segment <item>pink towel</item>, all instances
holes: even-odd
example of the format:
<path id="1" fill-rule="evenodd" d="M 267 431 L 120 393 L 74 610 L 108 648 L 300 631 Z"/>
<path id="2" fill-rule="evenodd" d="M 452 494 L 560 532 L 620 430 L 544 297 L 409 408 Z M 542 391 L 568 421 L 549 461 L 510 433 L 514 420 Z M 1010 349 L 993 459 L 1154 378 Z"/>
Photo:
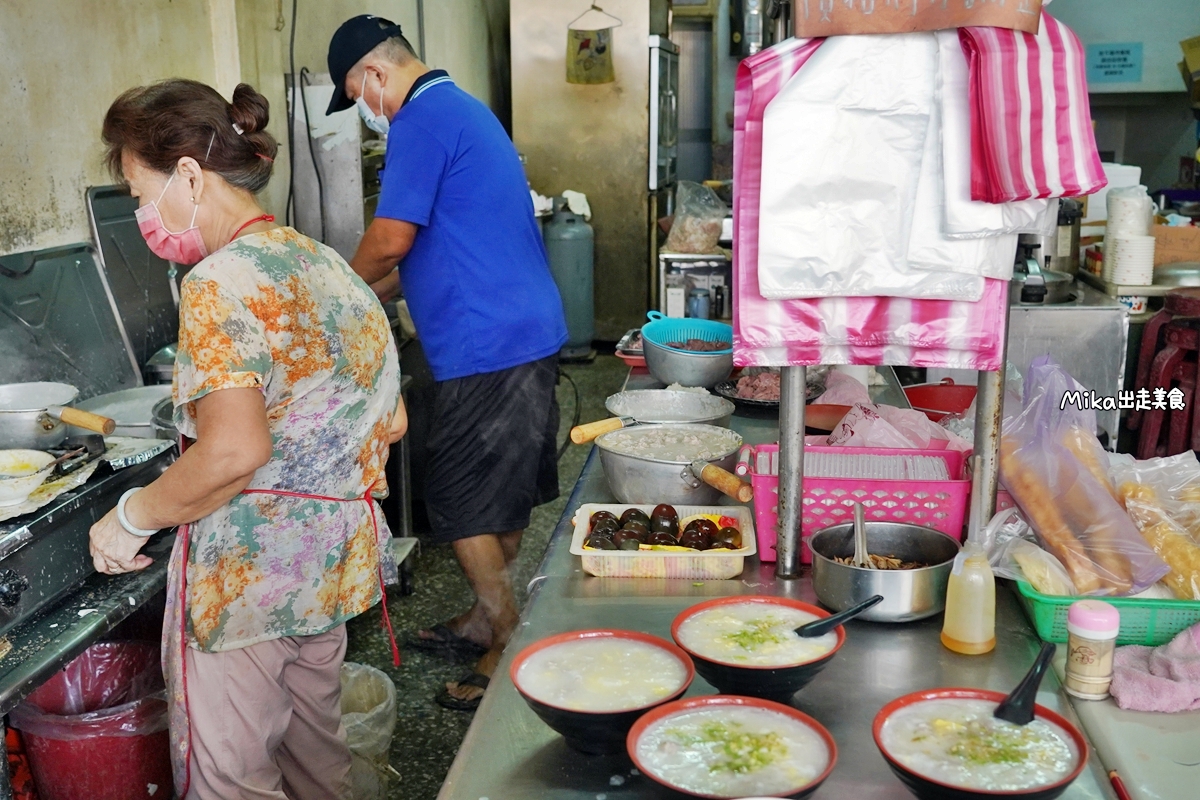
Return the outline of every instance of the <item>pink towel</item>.
<path id="1" fill-rule="evenodd" d="M 791 39 L 743 60 L 738 68 L 735 99 L 734 165 L 735 184 L 734 311 L 735 362 L 741 366 L 777 366 L 823 364 L 897 365 L 992 370 L 999 368 L 1009 286 L 1005 280 L 986 280 L 983 299 L 975 303 L 878 297 L 830 298 L 798 300 L 767 300 L 761 296 L 758 280 L 758 242 L 762 153 L 762 127 L 765 108 L 822 43 L 820 39 Z"/>
<path id="2" fill-rule="evenodd" d="M 1155 648 L 1134 645 L 1117 648 L 1114 658 L 1114 676 L 1110 691 L 1120 708 L 1130 710 L 1172 713 L 1200 709 L 1200 623 L 1180 633 L 1168 644 Z"/>
<path id="3" fill-rule="evenodd" d="M 1037 35 L 989 26 L 959 28 L 960 43 L 969 65 L 972 152 L 971 195 L 973 200 L 997 203 L 1020 200 L 1091 194 L 1107 184 L 1095 143 L 1088 99 L 1084 49 L 1074 32 L 1043 11 Z"/>

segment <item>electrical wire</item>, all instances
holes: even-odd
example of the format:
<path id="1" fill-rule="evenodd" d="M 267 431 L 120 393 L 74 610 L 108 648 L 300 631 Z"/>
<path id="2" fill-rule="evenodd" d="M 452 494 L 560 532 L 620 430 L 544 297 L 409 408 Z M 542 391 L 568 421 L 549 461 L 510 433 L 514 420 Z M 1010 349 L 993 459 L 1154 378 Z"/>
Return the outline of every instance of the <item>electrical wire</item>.
<path id="1" fill-rule="evenodd" d="M 327 243 L 326 220 L 324 197 L 323 182 L 317 160 L 311 129 L 308 124 L 309 114 L 304 87 L 310 85 L 308 77 L 310 74 L 306 66 L 300 69 L 300 80 L 301 90 L 300 95 L 306 123 L 305 130 L 309 152 L 317 182 L 320 217 L 320 239 L 321 243 Z"/>
<path id="2" fill-rule="evenodd" d="M 293 0 L 292 4 L 291 27 L 289 34 L 289 74 L 292 80 L 290 89 L 289 110 L 293 118 L 288 120 L 287 129 L 289 176 L 288 194 L 285 206 L 285 225 L 291 226 L 294 201 L 294 183 L 295 161 L 294 138 L 294 120 L 296 105 L 296 88 L 298 80 L 295 70 L 295 40 L 298 0 Z"/>
<path id="3" fill-rule="evenodd" d="M 574 397 L 574 414 L 571 428 L 579 427 L 581 419 L 581 409 L 580 396 L 578 388 L 572 377 L 560 368 L 558 374 L 560 378 L 565 378 L 572 388 Z M 568 436 L 557 452 L 556 460 L 560 461 L 568 449 L 571 443 L 569 432 Z"/>

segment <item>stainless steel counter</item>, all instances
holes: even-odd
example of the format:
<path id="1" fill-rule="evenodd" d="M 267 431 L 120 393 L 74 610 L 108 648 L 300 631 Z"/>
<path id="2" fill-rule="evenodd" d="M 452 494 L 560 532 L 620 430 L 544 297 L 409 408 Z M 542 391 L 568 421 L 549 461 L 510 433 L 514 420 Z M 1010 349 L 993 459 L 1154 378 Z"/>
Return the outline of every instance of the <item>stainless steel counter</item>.
<path id="1" fill-rule="evenodd" d="M 703 582 L 636 579 L 597 579 L 583 574 L 579 560 L 568 552 L 572 515 L 582 503 L 612 501 L 595 452 L 591 453 L 537 575 L 521 623 L 482 702 L 439 795 L 439 800 L 518 800 L 529 797 L 562 800 L 606 800 L 680 797 L 637 773 L 626 756 L 586 756 L 573 751 L 524 704 L 507 675 L 513 656 L 528 644 L 555 633 L 586 628 L 607 627 L 637 630 L 668 638 L 671 620 L 683 609 L 710 597 L 750 594 L 780 595 L 815 602 L 808 576 L 792 581 L 775 580 L 773 566 L 748 558 L 745 572 L 735 580 Z M 851 800 L 897 800 L 912 797 L 886 766 L 871 739 L 871 720 L 884 703 L 908 692 L 931 687 L 960 686 L 1010 690 L 1032 662 L 1039 644 L 1011 594 L 1001 589 L 997 598 L 997 648 L 993 653 L 971 658 L 946 651 L 939 643 L 940 617 L 902 626 L 852 622 L 847 627 L 847 642 L 829 667 L 795 697 L 794 705 L 826 725 L 839 745 L 839 763 L 817 797 Z M 1096 758 L 1064 796 L 1068 800 L 1115 797 Z M 1057 679 L 1050 675 L 1044 683 L 1038 702 L 1073 719 L 1073 712 L 1060 693 Z M 770 441 L 775 434 L 770 423 L 735 417 L 733 427 L 750 441 Z M 699 676 L 688 690 L 689 696 L 715 693 Z"/>

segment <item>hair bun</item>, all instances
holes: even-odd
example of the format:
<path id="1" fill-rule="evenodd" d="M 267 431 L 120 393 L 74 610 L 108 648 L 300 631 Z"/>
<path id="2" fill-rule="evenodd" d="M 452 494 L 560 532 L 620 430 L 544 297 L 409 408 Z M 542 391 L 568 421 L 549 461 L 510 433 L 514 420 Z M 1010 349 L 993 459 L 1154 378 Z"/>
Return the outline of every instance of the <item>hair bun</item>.
<path id="1" fill-rule="evenodd" d="M 269 119 L 269 103 L 265 97 L 248 84 L 242 83 L 235 88 L 229 110 L 229 115 L 232 123 L 241 129 L 240 133 L 247 135 L 266 129 Z"/>

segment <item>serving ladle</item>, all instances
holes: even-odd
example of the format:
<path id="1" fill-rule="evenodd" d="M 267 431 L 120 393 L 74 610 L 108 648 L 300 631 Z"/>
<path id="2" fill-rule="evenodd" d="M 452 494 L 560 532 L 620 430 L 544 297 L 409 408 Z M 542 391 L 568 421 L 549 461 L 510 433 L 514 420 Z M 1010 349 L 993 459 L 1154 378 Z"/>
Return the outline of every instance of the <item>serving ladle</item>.
<path id="1" fill-rule="evenodd" d="M 853 562 L 856 567 L 867 569 L 876 569 L 874 562 L 870 559 L 867 544 L 864 509 L 861 503 L 856 502 L 853 508 L 854 530 L 854 549 Z"/>
<path id="2" fill-rule="evenodd" d="M 823 635 L 845 622 L 861 614 L 884 600 L 884 595 L 875 595 L 849 608 L 825 618 L 803 625 L 794 630 L 801 638 L 811 638 Z"/>
<path id="3" fill-rule="evenodd" d="M 998 705 L 993 713 L 993 717 L 1021 726 L 1026 725 L 1034 719 L 1036 695 L 1041 682 L 1049 666 L 1056 649 L 1055 644 L 1047 642 L 1043 644 L 1033 665 L 1014 690 L 1003 700 Z"/>

